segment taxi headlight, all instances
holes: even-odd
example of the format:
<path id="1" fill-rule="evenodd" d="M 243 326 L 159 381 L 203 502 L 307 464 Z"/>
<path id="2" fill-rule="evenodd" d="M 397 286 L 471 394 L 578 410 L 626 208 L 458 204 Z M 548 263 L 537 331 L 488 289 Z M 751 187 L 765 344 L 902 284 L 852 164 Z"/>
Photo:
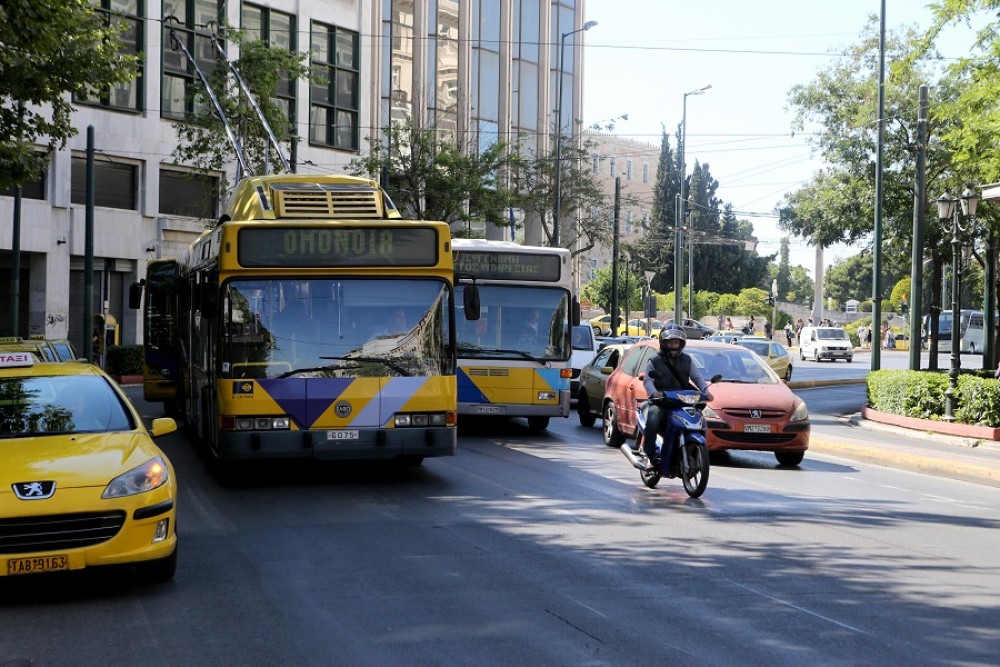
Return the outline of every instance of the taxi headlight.
<path id="1" fill-rule="evenodd" d="M 169 473 L 165 462 L 161 457 L 156 457 L 137 467 L 117 477 L 110 482 L 102 494 L 102 498 L 106 499 L 122 497 L 148 492 L 161 486 L 169 480 Z"/>
<path id="2" fill-rule="evenodd" d="M 808 410 L 805 402 L 801 402 L 795 409 L 791 417 L 790 421 L 794 422 L 798 421 L 802 421 L 808 419 Z"/>

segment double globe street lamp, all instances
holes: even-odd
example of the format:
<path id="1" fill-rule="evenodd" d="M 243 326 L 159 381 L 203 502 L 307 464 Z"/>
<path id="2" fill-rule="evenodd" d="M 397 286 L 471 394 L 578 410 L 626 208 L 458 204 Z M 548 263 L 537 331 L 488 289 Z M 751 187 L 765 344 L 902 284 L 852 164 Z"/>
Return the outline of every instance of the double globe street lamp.
<path id="1" fill-rule="evenodd" d="M 978 198 L 970 187 L 965 189 L 960 198 L 956 198 L 946 193 L 936 200 L 939 220 L 951 221 L 952 269 L 951 294 L 951 352 L 948 388 L 945 392 L 946 401 L 944 420 L 954 421 L 957 404 L 957 391 L 960 362 L 959 339 L 960 331 L 959 284 L 960 243 L 959 232 L 967 232 L 973 221 L 978 203 Z M 958 209 L 959 202 L 965 222 L 963 226 Z"/>

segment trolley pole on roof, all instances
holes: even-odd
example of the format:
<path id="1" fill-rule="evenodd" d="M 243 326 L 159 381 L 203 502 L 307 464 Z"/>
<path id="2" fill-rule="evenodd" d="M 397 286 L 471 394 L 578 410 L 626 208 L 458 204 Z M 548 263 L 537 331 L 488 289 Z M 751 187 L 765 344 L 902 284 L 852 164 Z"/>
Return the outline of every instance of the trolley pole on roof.
<path id="1" fill-rule="evenodd" d="M 285 171 L 290 171 L 290 165 L 269 123 L 251 92 L 247 84 L 234 64 L 228 57 L 222 47 L 216 33 L 212 34 L 212 42 L 219 56 L 227 65 L 229 69 L 233 74 L 242 90 L 246 96 L 259 119 L 269 139 L 270 144 L 273 146 L 282 164 Z"/>
<path id="2" fill-rule="evenodd" d="M 171 27 L 169 35 L 172 50 L 182 50 L 189 64 L 195 71 L 205 88 L 206 92 L 214 106 L 228 138 L 234 150 L 239 166 L 238 179 L 249 172 L 248 164 L 244 152 L 235 135 L 218 98 L 209 83 L 205 75 L 188 49 L 178 37 L 175 30 Z M 165 21 L 177 21 L 176 17 L 168 17 Z"/>

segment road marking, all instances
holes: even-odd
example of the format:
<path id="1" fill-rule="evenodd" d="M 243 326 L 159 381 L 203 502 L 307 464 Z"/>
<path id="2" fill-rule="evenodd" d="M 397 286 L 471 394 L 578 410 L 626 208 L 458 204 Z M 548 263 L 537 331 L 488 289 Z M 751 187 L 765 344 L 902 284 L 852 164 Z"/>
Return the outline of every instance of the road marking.
<path id="1" fill-rule="evenodd" d="M 733 582 L 736 587 L 741 588 L 768 600 L 779 604 L 802 612 L 848 630 L 861 634 L 869 635 L 870 633 L 864 631 L 858 628 L 841 622 L 787 601 L 761 592 L 739 583 Z"/>

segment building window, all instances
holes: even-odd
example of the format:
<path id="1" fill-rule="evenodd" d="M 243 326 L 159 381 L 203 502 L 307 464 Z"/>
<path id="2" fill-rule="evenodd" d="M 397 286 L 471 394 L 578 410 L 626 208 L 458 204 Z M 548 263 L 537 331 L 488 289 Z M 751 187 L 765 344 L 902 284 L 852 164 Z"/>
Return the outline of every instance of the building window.
<path id="1" fill-rule="evenodd" d="M 609 159 L 609 175 L 614 178 L 617 174 L 616 173 L 617 160 L 614 156 Z"/>
<path id="2" fill-rule="evenodd" d="M 633 218 L 633 212 L 630 208 L 626 213 L 626 233 L 630 234 L 634 231 Z"/>
<path id="3" fill-rule="evenodd" d="M 311 33 L 311 64 L 313 80 L 311 85 L 310 116 L 310 142 L 355 151 L 359 146 L 359 76 L 358 33 L 313 22 Z"/>
<path id="4" fill-rule="evenodd" d="M 626 176 L 627 180 L 631 181 L 633 177 L 633 161 L 630 159 L 626 159 Z"/>
<path id="5" fill-rule="evenodd" d="M 134 164 L 115 161 L 105 157 L 99 157 L 94 159 L 94 200 L 95 206 L 132 210 L 138 210 L 137 201 L 138 167 Z M 87 161 L 84 156 L 73 156 L 71 172 L 71 203 L 76 204 L 86 204 L 86 167 Z"/>
<path id="6" fill-rule="evenodd" d="M 142 9 L 144 5 L 136 0 L 90 0 L 90 4 L 95 8 L 105 26 L 123 26 L 119 38 L 122 46 L 120 52 L 124 55 L 137 57 L 138 69 L 134 79 L 109 86 L 103 89 L 93 88 L 84 93 L 75 96 L 74 101 L 83 104 L 102 106 L 110 108 L 135 111 L 143 108 L 143 60 L 140 56 L 144 45 Z"/>
<path id="7" fill-rule="evenodd" d="M 208 25 L 217 25 L 220 20 L 220 0 L 164 0 L 163 11 L 163 82 L 161 94 L 161 117 L 183 119 L 194 110 L 194 94 L 202 84 L 188 63 L 182 49 L 172 50 L 171 31 L 177 40 L 184 44 L 206 76 L 217 66 L 216 55 Z M 173 16 L 177 21 L 168 19 Z"/>
<path id="8" fill-rule="evenodd" d="M 243 5 L 242 26 L 248 38 L 266 41 L 273 47 L 283 49 L 291 52 L 297 48 L 294 16 L 267 8 L 249 4 Z M 296 110 L 295 81 L 289 78 L 286 72 L 282 72 L 278 83 L 274 103 L 285 110 L 290 121 L 294 124 Z"/>
<path id="9" fill-rule="evenodd" d="M 212 219 L 217 218 L 218 206 L 219 180 L 217 177 L 176 170 L 161 168 L 159 172 L 159 190 L 160 194 L 159 209 L 160 214 Z"/>
<path id="10" fill-rule="evenodd" d="M 642 183 L 648 184 L 649 180 L 649 166 L 647 162 L 642 162 Z"/>
<path id="11" fill-rule="evenodd" d="M 599 173 L 599 162 L 600 158 L 598 153 L 591 153 L 592 167 L 592 173 L 596 175 Z"/>

